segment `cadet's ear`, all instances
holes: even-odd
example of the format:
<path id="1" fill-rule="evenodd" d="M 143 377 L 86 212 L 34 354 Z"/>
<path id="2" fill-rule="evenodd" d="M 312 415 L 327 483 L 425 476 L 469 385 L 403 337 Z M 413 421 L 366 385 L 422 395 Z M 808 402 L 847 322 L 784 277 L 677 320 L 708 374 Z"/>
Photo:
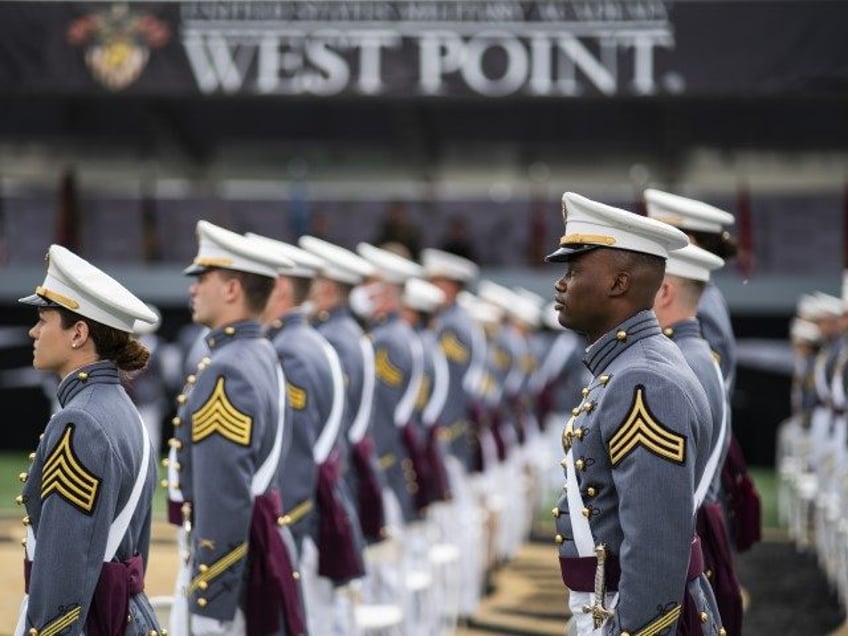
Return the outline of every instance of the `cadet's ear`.
<path id="1" fill-rule="evenodd" d="M 618 271 L 613 275 L 610 286 L 610 296 L 621 296 L 626 294 L 629 290 L 632 283 L 631 274 L 626 271 Z"/>

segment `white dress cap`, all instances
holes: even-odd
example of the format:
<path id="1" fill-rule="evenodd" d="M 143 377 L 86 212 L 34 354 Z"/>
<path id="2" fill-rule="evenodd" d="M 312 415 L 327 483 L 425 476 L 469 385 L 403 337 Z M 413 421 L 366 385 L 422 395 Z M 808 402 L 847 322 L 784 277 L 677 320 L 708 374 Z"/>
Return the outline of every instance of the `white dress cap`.
<path id="1" fill-rule="evenodd" d="M 161 311 L 154 305 L 150 303 L 147 303 L 147 307 L 156 315 L 156 322 L 151 323 L 137 319 L 134 324 L 133 333 L 139 335 L 148 335 L 156 333 L 161 325 L 162 321 Z"/>
<path id="2" fill-rule="evenodd" d="M 525 297 L 513 290 L 489 280 L 483 280 L 478 284 L 477 292 L 478 298 L 497 306 L 506 314 L 515 320 L 534 327 L 538 326 L 541 318 L 540 311 L 535 299 Z"/>
<path id="3" fill-rule="evenodd" d="M 360 242 L 356 248 L 357 253 L 374 266 L 376 275 L 391 283 L 402 284 L 412 278 L 424 276 L 424 270 L 419 264 L 394 252 L 381 248 L 365 242 Z"/>
<path id="4" fill-rule="evenodd" d="M 237 233 L 200 219 L 196 227 L 198 242 L 198 252 L 192 264 L 183 271 L 187 275 L 197 275 L 211 269 L 217 268 L 250 273 L 272 278 L 276 278 L 280 269 L 293 267 L 293 262 L 284 256 Z"/>
<path id="5" fill-rule="evenodd" d="M 800 341 L 804 342 L 815 343 L 820 340 L 821 334 L 819 327 L 814 323 L 804 319 L 795 317 L 790 324 L 790 339 L 797 342 Z"/>
<path id="6" fill-rule="evenodd" d="M 843 303 L 841 298 L 820 291 L 816 291 L 812 293 L 818 302 L 821 313 L 825 316 L 841 316 L 845 310 Z"/>
<path id="7" fill-rule="evenodd" d="M 643 192 L 648 216 L 683 229 L 715 233 L 721 233 L 725 226 L 733 225 L 735 220 L 733 215 L 725 211 L 704 202 L 655 189 L 647 189 Z"/>
<path id="8" fill-rule="evenodd" d="M 42 284 L 36 287 L 35 293 L 18 301 L 23 303 L 43 307 L 62 307 L 102 324 L 124 332 L 132 333 L 137 321 L 153 324 L 157 322 L 158 316 L 143 302 L 113 278 L 101 270 L 62 246 L 54 244 L 49 247 L 47 255 L 48 266 L 46 276 Z"/>
<path id="9" fill-rule="evenodd" d="M 444 278 L 465 283 L 472 283 L 479 276 L 479 267 L 471 260 L 449 252 L 432 248 L 424 248 L 421 253 L 421 261 L 427 278 Z"/>
<path id="10" fill-rule="evenodd" d="M 245 235 L 248 239 L 255 241 L 280 254 L 291 261 L 293 266 L 280 269 L 279 274 L 287 276 L 306 278 L 313 278 L 318 271 L 324 266 L 324 260 L 312 253 L 291 244 L 247 231 Z"/>
<path id="11" fill-rule="evenodd" d="M 375 274 L 375 268 L 370 263 L 355 253 L 347 249 L 316 237 L 307 235 L 300 237 L 298 242 L 300 247 L 307 251 L 320 257 L 324 262 L 319 272 L 324 277 L 343 283 L 353 285 L 360 283 L 366 278 Z"/>
<path id="12" fill-rule="evenodd" d="M 482 299 L 476 296 L 471 292 L 464 290 L 457 295 L 457 303 L 468 312 L 472 319 L 483 325 L 496 325 L 500 323 L 503 317 L 504 313 L 500 307 Z"/>
<path id="13" fill-rule="evenodd" d="M 445 301 L 445 294 L 439 287 L 425 280 L 418 278 L 410 278 L 405 282 L 402 298 L 402 303 L 414 310 L 427 313 L 434 313 Z"/>
<path id="14" fill-rule="evenodd" d="M 678 229 L 670 225 L 592 200 L 572 192 L 565 192 L 562 198 L 562 213 L 566 231 L 560 240 L 560 248 L 545 258 L 549 262 L 566 262 L 575 255 L 599 247 L 628 250 L 667 258 L 670 251 L 684 247 L 689 243 L 687 236 Z"/>
<path id="15" fill-rule="evenodd" d="M 724 260 L 708 251 L 691 244 L 681 249 L 670 252 L 666 264 L 666 273 L 686 279 L 705 282 L 709 281 L 712 271 L 721 268 L 724 264 Z"/>
<path id="16" fill-rule="evenodd" d="M 821 319 L 824 314 L 821 304 L 818 298 L 812 294 L 804 293 L 799 298 L 797 302 L 796 309 L 797 316 L 805 320 L 814 321 Z"/>

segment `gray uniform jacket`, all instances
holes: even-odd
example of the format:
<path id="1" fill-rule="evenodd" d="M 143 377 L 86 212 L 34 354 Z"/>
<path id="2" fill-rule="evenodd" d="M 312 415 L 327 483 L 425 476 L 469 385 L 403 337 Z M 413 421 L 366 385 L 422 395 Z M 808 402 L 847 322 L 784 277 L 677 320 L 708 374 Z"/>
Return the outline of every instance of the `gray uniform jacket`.
<path id="1" fill-rule="evenodd" d="M 701 297 L 697 312 L 697 317 L 701 325 L 703 336 L 707 341 L 712 349 L 719 357 L 719 363 L 723 374 L 728 395 L 732 397 L 735 386 L 736 368 L 736 341 L 726 300 L 716 285 L 712 283 L 707 283 Z"/>
<path id="2" fill-rule="evenodd" d="M 722 418 L 725 418 L 726 428 L 729 424 L 727 396 L 722 379 L 716 371 L 714 359 L 708 344 L 701 334 L 700 326 L 695 318 L 678 322 L 664 329 L 664 333 L 675 342 L 706 393 L 712 415 L 712 433 L 710 439 L 710 453 L 715 448 L 721 434 Z M 720 485 L 721 467 L 730 442 L 730 431 L 726 430 L 720 457 L 707 501 L 718 501 L 718 493 Z"/>
<path id="3" fill-rule="evenodd" d="M 580 405 L 575 408 L 563 434 L 563 447 L 570 448 L 584 509 L 570 511 L 567 491 L 562 494 L 554 511 L 560 557 L 579 557 L 570 517 L 587 517 L 595 545 L 605 543 L 610 554 L 618 559 L 621 572 L 618 588 L 619 598 L 613 618 L 606 622 L 603 634 L 635 633 L 674 633 L 687 585 L 687 573 L 694 530 L 694 489 L 708 455 L 712 424 L 707 397 L 677 346 L 664 336 L 652 311 L 641 311 L 594 342 L 583 359 L 593 376 Z M 688 586 L 697 588 L 695 598 L 699 613 L 707 610 L 709 619 L 716 617 L 713 595 L 703 574 Z M 718 622 L 704 623 L 705 633 L 718 633 Z"/>
<path id="4" fill-rule="evenodd" d="M 314 449 L 321 433 L 328 424 L 337 400 L 343 408 L 344 398 L 343 390 L 337 395 L 335 391 L 331 363 L 327 356 L 327 350 L 338 361 L 337 355 L 323 336 L 309 324 L 301 311 L 294 311 L 274 323 L 266 334 L 274 345 L 287 381 L 288 401 L 292 411 L 292 445 L 279 475 L 279 487 L 283 500 L 283 507 L 290 519 L 289 524 L 299 549 L 306 534 L 312 535 L 317 545 L 317 518 L 315 514 L 315 497 L 318 478 L 318 466 L 315 460 Z M 341 481 L 337 494 L 343 499 L 342 504 L 350 519 L 352 531 L 359 534 L 357 544 L 364 546 L 356 511 L 348 490 Z M 336 446 L 344 430 L 340 426 L 331 446 Z"/>
<path id="5" fill-rule="evenodd" d="M 180 466 L 178 486 L 184 499 L 193 503 L 192 556 L 192 581 L 205 584 L 191 584 L 189 608 L 192 613 L 224 621 L 232 620 L 242 600 L 244 582 L 248 574 L 247 552 L 253 505 L 251 483 L 258 469 L 271 453 L 276 437 L 281 396 L 278 384 L 278 360 L 272 345 L 264 338 L 258 321 L 245 321 L 212 331 L 205 337 L 211 357 L 201 360 L 197 373 L 188 378 L 189 390 L 177 398 L 183 405 L 175 421 L 175 458 Z M 291 426 L 285 425 L 280 460 L 282 467 L 291 441 Z M 272 479 L 265 492 L 276 487 L 276 480 Z M 291 422 L 290 412 L 286 412 L 285 421 Z"/>
<path id="6" fill-rule="evenodd" d="M 469 409 L 472 400 L 476 398 L 480 378 L 473 375 L 482 373 L 485 362 L 485 337 L 481 334 L 476 338 L 474 331 L 481 332 L 467 312 L 456 303 L 437 313 L 434 329 L 439 346 L 447 359 L 450 374 L 449 393 L 439 420 L 445 431 L 445 436 L 450 445 L 450 452 L 469 468 L 472 460 L 471 436 L 473 432 L 469 430 Z"/>
<path id="7" fill-rule="evenodd" d="M 39 634 L 78 634 L 83 631 L 103 563 L 110 526 L 129 499 L 142 464 L 143 439 L 140 416 L 120 383 L 118 370 L 111 361 L 102 361 L 84 367 L 64 378 L 58 388 L 57 396 L 61 409 L 48 422 L 33 459 L 19 502 L 26 505 L 25 525 L 30 525 L 36 542 L 30 581 L 27 629 L 37 629 Z M 139 554 L 146 562 L 149 547 L 152 497 L 156 482 L 156 457 L 151 448 L 142 492 L 113 560 L 126 561 Z M 152 609 L 144 593 L 131 596 L 129 612 L 133 620 L 126 625 L 126 634 L 145 634 L 159 629 Z"/>
<path id="8" fill-rule="evenodd" d="M 413 412 L 423 372 L 423 349 L 418 338 L 410 326 L 395 314 L 391 314 L 373 329 L 371 336 L 375 354 L 375 372 L 376 378 L 372 416 L 372 431 L 376 448 L 387 484 L 399 500 L 405 521 L 415 520 L 418 515 L 414 499 L 419 487 L 411 458 L 403 439 L 403 429 L 408 425 L 414 426 Z M 415 353 L 413 343 L 418 344 L 419 352 Z M 422 441 L 416 436 L 416 441 L 419 445 Z"/>

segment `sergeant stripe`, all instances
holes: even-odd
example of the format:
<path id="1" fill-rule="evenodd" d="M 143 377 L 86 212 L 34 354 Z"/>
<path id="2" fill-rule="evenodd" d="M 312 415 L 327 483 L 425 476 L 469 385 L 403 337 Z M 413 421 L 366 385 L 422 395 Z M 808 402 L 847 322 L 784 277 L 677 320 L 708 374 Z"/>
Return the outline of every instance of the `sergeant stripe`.
<path id="1" fill-rule="evenodd" d="M 609 453 L 612 467 L 614 467 L 636 448 L 641 445 L 651 452 L 665 459 L 682 464 L 685 459 L 685 437 L 670 430 L 654 419 L 647 407 L 644 397 L 645 386 L 639 385 L 635 389 L 634 399 L 630 412 L 618 430 L 611 439 L 609 445 Z"/>
<path id="2" fill-rule="evenodd" d="M 293 409 L 300 410 L 305 409 L 307 402 L 307 394 L 306 390 L 295 385 L 289 382 L 287 385 L 287 395 L 289 403 Z"/>
<path id="3" fill-rule="evenodd" d="M 681 613 L 681 607 L 678 603 L 672 610 L 660 617 L 637 632 L 634 636 L 658 636 L 663 630 L 667 629 L 677 621 Z"/>
<path id="4" fill-rule="evenodd" d="M 42 469 L 41 500 L 55 493 L 86 514 L 90 515 L 94 509 L 99 490 L 101 479 L 89 471 L 76 456 L 73 450 L 72 441 L 75 428 L 73 424 L 69 424 L 66 428 L 62 437 L 54 449 L 48 456 Z"/>
<path id="5" fill-rule="evenodd" d="M 422 375 L 418 393 L 416 400 L 415 407 L 418 410 L 422 410 L 426 407 L 430 393 L 431 388 L 430 385 L 430 378 L 428 374 Z"/>
<path id="6" fill-rule="evenodd" d="M 199 588 L 201 582 L 210 582 L 214 579 L 219 576 L 231 566 L 246 556 L 247 552 L 247 542 L 244 542 L 213 564 L 209 566 L 207 570 L 199 574 L 194 578 L 186 591 L 186 596 L 190 595 Z"/>
<path id="7" fill-rule="evenodd" d="M 243 446 L 249 446 L 251 437 L 253 418 L 238 410 L 230 401 L 225 391 L 225 378 L 222 376 L 217 379 L 215 387 L 207 402 L 192 414 L 192 441 L 196 443 L 216 433 L 228 440 Z"/>
<path id="8" fill-rule="evenodd" d="M 79 620 L 81 613 L 81 607 L 77 605 L 65 614 L 49 623 L 41 630 L 39 632 L 39 636 L 54 636 L 62 631 L 78 620 Z"/>
<path id="9" fill-rule="evenodd" d="M 403 379 L 403 374 L 389 359 L 388 351 L 384 348 L 379 348 L 375 355 L 375 369 L 377 378 L 381 380 L 386 384 L 393 387 L 400 385 Z"/>
<path id="10" fill-rule="evenodd" d="M 440 346 L 443 352 L 448 359 L 454 362 L 463 364 L 469 360 L 469 353 L 468 348 L 464 346 L 453 332 L 446 332 L 440 340 Z"/>

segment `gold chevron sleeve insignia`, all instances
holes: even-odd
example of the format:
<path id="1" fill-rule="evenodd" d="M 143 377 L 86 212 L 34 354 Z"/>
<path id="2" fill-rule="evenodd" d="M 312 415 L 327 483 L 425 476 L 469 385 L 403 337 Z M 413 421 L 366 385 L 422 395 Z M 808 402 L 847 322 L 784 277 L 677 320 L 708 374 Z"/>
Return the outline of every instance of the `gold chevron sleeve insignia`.
<path id="1" fill-rule="evenodd" d="M 229 399 L 225 390 L 225 378 L 222 376 L 217 379 L 214 390 L 204 405 L 192 413 L 192 442 L 197 443 L 216 433 L 238 445 L 249 446 L 251 438 L 253 418 L 238 410 Z"/>
<path id="2" fill-rule="evenodd" d="M 430 395 L 431 386 L 431 381 L 429 375 L 425 374 L 421 378 L 415 406 L 416 410 L 422 410 L 425 408 Z"/>
<path id="3" fill-rule="evenodd" d="M 440 338 L 440 348 L 448 359 L 457 363 L 466 363 L 470 357 L 469 349 L 460 342 L 455 333 L 451 332 L 447 332 Z"/>
<path id="4" fill-rule="evenodd" d="M 676 623 L 680 616 L 681 612 L 681 605 L 675 604 L 672 608 L 634 634 L 634 636 L 657 636 Z"/>
<path id="5" fill-rule="evenodd" d="M 399 386 L 402 382 L 403 378 L 402 372 L 389 359 L 388 351 L 384 348 L 379 348 L 375 354 L 375 369 L 377 378 L 386 384 L 393 387 Z"/>
<path id="6" fill-rule="evenodd" d="M 44 500 L 52 494 L 56 494 L 87 515 L 91 515 L 95 507 L 102 480 L 87 469 L 76 455 L 73 449 L 73 436 L 75 428 L 73 424 L 68 424 L 60 440 L 47 457 L 42 469 L 41 499 Z"/>
<path id="7" fill-rule="evenodd" d="M 506 352 L 503 348 L 495 346 L 492 352 L 492 358 L 494 366 L 499 369 L 508 369 L 511 364 L 511 358 L 508 352 Z"/>
<path id="8" fill-rule="evenodd" d="M 76 605 L 64 614 L 53 620 L 36 633 L 40 636 L 55 636 L 70 626 L 80 618 L 81 614 L 81 607 Z"/>
<path id="9" fill-rule="evenodd" d="M 287 383 L 287 396 L 289 403 L 293 409 L 302 410 L 307 406 L 307 394 L 306 390 L 291 383 Z"/>
<path id="10" fill-rule="evenodd" d="M 219 576 L 232 566 L 247 556 L 247 542 L 240 544 L 240 545 L 217 561 L 210 565 L 200 564 L 199 569 L 200 573 L 192 580 L 189 586 L 186 590 L 186 596 L 190 595 L 198 589 L 206 589 L 209 583 Z"/>
<path id="11" fill-rule="evenodd" d="M 643 385 L 636 385 L 633 402 L 628 415 L 610 440 L 609 449 L 611 464 L 614 467 L 640 445 L 660 457 L 679 464 L 683 464 L 685 460 L 686 438 L 668 429 L 654 418 L 648 408 L 644 397 L 645 389 Z"/>

